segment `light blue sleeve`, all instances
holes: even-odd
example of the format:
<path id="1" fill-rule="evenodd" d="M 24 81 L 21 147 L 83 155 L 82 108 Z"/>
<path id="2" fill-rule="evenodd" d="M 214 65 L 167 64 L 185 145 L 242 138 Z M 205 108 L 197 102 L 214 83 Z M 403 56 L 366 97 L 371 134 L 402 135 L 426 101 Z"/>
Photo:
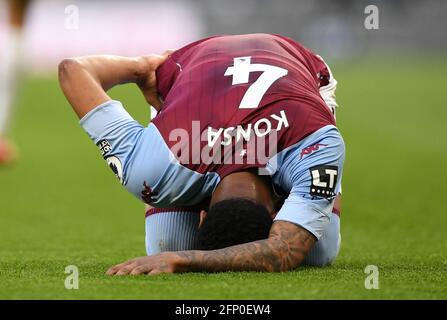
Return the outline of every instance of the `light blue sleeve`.
<path id="1" fill-rule="evenodd" d="M 103 157 L 107 162 L 109 166 L 123 185 L 126 185 L 127 179 L 126 174 L 129 163 L 135 148 L 143 133 L 144 127 L 131 117 L 119 101 L 111 100 L 98 106 L 85 115 L 80 121 L 80 124 L 94 142 L 99 148 Z"/>
<path id="2" fill-rule="evenodd" d="M 275 221 L 279 220 L 291 222 L 300 226 L 312 233 L 319 240 L 329 224 L 331 211 L 333 206 L 333 200 L 319 199 L 308 199 L 300 195 L 296 190 L 292 190 L 289 196 L 285 201 L 281 209 L 275 218 Z"/>
<path id="3" fill-rule="evenodd" d="M 290 180 L 292 185 L 289 195 L 274 220 L 279 220 L 291 222 L 304 228 L 310 232 L 319 240 L 329 224 L 335 198 L 340 191 L 341 180 L 345 155 L 345 148 L 343 139 L 335 128 L 322 134 L 311 137 L 292 151 L 288 155 L 280 169 L 283 172 L 282 179 Z"/>
<path id="4" fill-rule="evenodd" d="M 89 136 L 99 148 L 108 165 L 128 191 L 141 201 L 149 204 L 154 207 L 165 207 L 191 205 L 198 203 L 210 195 L 220 179 L 216 173 L 202 174 L 191 170 L 181 165 L 172 153 L 155 125 L 151 123 L 148 127 L 144 127 L 132 118 L 118 101 L 111 100 L 96 107 L 81 119 L 80 123 Z"/>

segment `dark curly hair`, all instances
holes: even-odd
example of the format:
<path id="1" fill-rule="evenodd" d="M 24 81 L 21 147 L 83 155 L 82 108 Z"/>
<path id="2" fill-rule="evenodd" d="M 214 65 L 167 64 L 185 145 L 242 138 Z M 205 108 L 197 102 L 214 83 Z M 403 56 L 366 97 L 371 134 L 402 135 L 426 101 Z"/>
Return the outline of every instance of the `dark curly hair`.
<path id="1" fill-rule="evenodd" d="M 199 230 L 199 249 L 204 250 L 212 250 L 268 238 L 269 232 L 273 221 L 271 216 L 265 206 L 250 200 L 242 198 L 234 198 L 221 201 L 216 203 L 210 208 L 204 221 Z"/>

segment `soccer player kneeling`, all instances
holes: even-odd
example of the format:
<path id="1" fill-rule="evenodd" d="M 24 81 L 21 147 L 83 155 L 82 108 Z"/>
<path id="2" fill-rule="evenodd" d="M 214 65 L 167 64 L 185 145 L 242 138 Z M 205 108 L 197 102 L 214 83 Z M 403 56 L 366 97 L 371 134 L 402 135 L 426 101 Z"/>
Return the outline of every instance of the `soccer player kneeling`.
<path id="1" fill-rule="evenodd" d="M 175 51 L 163 54 L 131 58 L 108 56 L 81 57 L 62 61 L 59 68 L 60 83 L 66 97 L 81 120 L 81 125 L 100 149 L 105 160 L 126 189 L 149 206 L 146 215 L 146 245 L 148 256 L 130 260 L 109 269 L 108 274 L 115 275 L 199 271 L 287 271 L 304 264 L 323 266 L 330 264 L 337 256 L 340 244 L 339 204 L 345 148 L 343 140 L 335 124 L 335 93 L 336 82 L 324 61 L 295 41 L 282 36 L 266 34 L 207 37 Z M 147 127 L 143 127 L 126 112 L 121 103 L 110 98 L 105 91 L 116 85 L 130 82 L 137 84 L 149 103 L 159 112 Z"/>

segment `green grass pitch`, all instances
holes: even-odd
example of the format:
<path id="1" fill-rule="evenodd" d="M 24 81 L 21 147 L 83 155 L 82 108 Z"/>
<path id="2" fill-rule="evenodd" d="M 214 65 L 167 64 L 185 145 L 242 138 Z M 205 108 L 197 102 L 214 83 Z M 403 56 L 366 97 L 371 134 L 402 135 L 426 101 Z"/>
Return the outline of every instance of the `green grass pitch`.
<path id="1" fill-rule="evenodd" d="M 338 123 L 347 144 L 347 158 L 343 180 L 344 202 L 342 213 L 342 249 L 336 263 L 325 269 L 305 268 L 283 274 L 241 273 L 163 275 L 158 277 L 108 277 L 103 274 L 110 265 L 144 254 L 144 216 L 141 204 L 122 189 L 101 159 L 98 151 L 78 125 L 77 120 L 62 95 L 55 78 L 29 78 L 22 87 L 12 134 L 22 150 L 20 162 L 11 168 L 0 168 L 0 298 L 6 299 L 248 299 L 447 299 L 447 173 L 447 154 L 446 131 L 447 107 L 445 99 L 447 64 L 440 58 L 422 64 L 416 61 L 358 62 L 335 64 L 333 70 L 339 82 L 338 97 L 339 104 Z M 123 101 L 137 119 L 144 122 L 148 117 L 148 109 L 136 89 L 129 86 L 113 90 L 113 96 Z M 79 290 L 67 290 L 64 286 L 66 265 L 78 265 L 80 272 Z M 367 290 L 364 286 L 366 265 L 377 265 L 379 269 L 379 290 Z"/>

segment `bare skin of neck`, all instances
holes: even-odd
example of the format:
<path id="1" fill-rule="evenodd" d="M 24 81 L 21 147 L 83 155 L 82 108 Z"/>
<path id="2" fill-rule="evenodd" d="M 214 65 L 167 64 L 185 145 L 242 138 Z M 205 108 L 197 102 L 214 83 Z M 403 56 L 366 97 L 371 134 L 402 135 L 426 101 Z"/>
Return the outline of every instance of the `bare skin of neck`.
<path id="1" fill-rule="evenodd" d="M 272 198 L 272 188 L 256 175 L 250 172 L 244 172 L 233 173 L 225 177 L 219 184 L 215 190 L 211 199 L 210 206 L 220 201 L 233 198 L 244 198 L 253 200 L 265 206 L 270 214 L 274 215 L 274 206 Z"/>

